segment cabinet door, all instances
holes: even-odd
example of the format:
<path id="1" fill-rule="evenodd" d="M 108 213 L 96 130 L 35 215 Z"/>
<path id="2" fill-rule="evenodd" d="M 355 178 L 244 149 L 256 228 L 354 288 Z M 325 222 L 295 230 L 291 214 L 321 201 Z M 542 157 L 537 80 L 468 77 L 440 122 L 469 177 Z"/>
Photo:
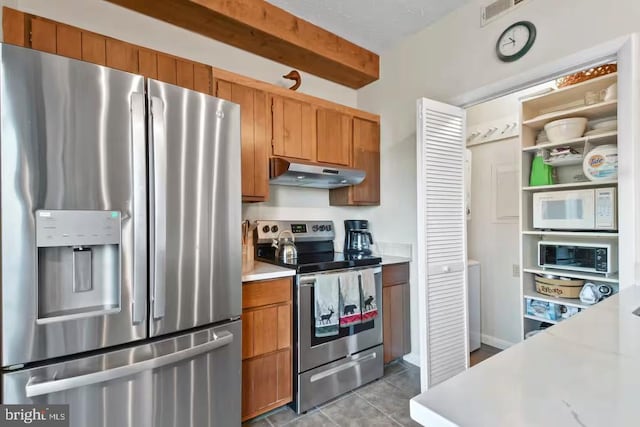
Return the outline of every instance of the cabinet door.
<path id="1" fill-rule="evenodd" d="M 355 204 L 380 204 L 380 145 L 379 124 L 374 122 L 358 118 L 353 118 L 353 167 L 364 170 L 366 174 L 365 180 L 359 185 L 352 187 L 353 191 L 352 199 Z"/>
<path id="2" fill-rule="evenodd" d="M 271 307 L 267 307 L 244 312 L 245 321 L 243 325 L 243 329 L 245 336 L 243 336 L 243 358 L 249 358 L 266 354 L 291 347 L 291 303 Z"/>
<path id="3" fill-rule="evenodd" d="M 176 84 L 182 87 L 193 90 L 194 88 L 194 63 L 187 61 L 176 60 Z"/>
<path id="4" fill-rule="evenodd" d="M 164 82 L 172 84 L 177 84 L 177 64 L 176 59 L 170 56 L 161 53 L 157 53 L 157 79 Z"/>
<path id="5" fill-rule="evenodd" d="M 383 288 L 383 332 L 384 342 L 383 344 L 384 364 L 403 356 L 405 353 L 405 333 L 406 327 L 405 323 L 406 311 L 410 307 L 405 307 L 404 294 L 406 285 L 403 284 L 399 285 L 389 286 Z"/>
<path id="6" fill-rule="evenodd" d="M 157 79 L 157 52 L 150 50 L 141 48 L 138 52 L 138 62 L 139 74 L 152 79 Z"/>
<path id="7" fill-rule="evenodd" d="M 212 83 L 212 67 L 202 64 L 194 63 L 194 90 L 208 94 L 212 93 L 211 87 Z"/>
<path id="8" fill-rule="evenodd" d="M 313 161 L 314 157 L 315 139 L 314 135 L 315 119 L 312 106 L 307 103 L 274 95 L 272 99 L 272 132 L 273 154 L 276 156 L 281 156 Z"/>
<path id="9" fill-rule="evenodd" d="M 138 73 L 138 50 L 136 46 L 114 39 L 106 39 L 106 65 L 112 68 L 132 73 Z"/>
<path id="10" fill-rule="evenodd" d="M 352 140 L 352 117 L 348 115 L 335 111 L 324 109 L 318 109 L 316 114 L 317 122 L 317 161 L 319 162 L 336 164 L 350 166 L 350 156 Z"/>
<path id="11" fill-rule="evenodd" d="M 52 22 L 40 19 L 31 19 L 31 48 L 36 50 L 55 54 L 57 51 L 57 43 L 56 24 Z"/>
<path id="12" fill-rule="evenodd" d="M 219 80 L 217 84 L 217 96 L 234 102 L 241 106 L 241 133 L 242 155 L 242 194 L 244 202 L 266 201 L 269 195 L 268 144 L 268 111 L 267 96 L 265 92 L 238 84 Z"/>
<path id="13" fill-rule="evenodd" d="M 82 59 L 82 54 L 81 31 L 74 27 L 58 24 L 57 27 L 57 54 L 63 56 L 80 60 Z"/>
<path id="14" fill-rule="evenodd" d="M 31 18 L 23 12 L 6 7 L 4 7 L 2 13 L 3 41 L 5 43 L 11 44 L 24 47 L 28 47 L 30 42 L 29 25 Z"/>
<path id="15" fill-rule="evenodd" d="M 261 357 L 243 361 L 242 384 L 242 420 L 244 421 L 292 401 L 291 349 L 287 349 Z"/>
<path id="16" fill-rule="evenodd" d="M 100 65 L 106 65 L 106 38 L 97 34 L 82 31 L 82 60 L 88 62 Z"/>

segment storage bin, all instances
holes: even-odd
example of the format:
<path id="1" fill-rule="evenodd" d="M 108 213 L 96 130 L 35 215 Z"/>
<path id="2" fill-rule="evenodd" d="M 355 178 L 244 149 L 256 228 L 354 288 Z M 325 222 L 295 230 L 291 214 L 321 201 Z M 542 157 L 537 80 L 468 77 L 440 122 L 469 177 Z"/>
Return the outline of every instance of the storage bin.
<path id="1" fill-rule="evenodd" d="M 584 280 L 575 279 L 571 280 L 552 279 L 540 276 L 536 276 L 535 281 L 536 290 L 538 293 L 550 296 L 562 298 L 580 298 L 580 292 L 584 284 Z"/>
<path id="2" fill-rule="evenodd" d="M 526 301 L 526 310 L 527 314 L 543 319 L 554 321 L 560 320 L 560 306 L 557 304 L 551 302 L 543 301 L 527 298 Z"/>

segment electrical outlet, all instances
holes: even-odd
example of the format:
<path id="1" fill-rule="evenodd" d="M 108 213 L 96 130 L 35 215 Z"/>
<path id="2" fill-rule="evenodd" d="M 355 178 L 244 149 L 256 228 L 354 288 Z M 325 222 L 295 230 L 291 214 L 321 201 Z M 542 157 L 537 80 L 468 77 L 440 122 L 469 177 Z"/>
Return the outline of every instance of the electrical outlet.
<path id="1" fill-rule="evenodd" d="M 513 264 L 512 267 L 512 273 L 513 277 L 519 277 L 520 275 L 520 265 L 516 264 Z"/>

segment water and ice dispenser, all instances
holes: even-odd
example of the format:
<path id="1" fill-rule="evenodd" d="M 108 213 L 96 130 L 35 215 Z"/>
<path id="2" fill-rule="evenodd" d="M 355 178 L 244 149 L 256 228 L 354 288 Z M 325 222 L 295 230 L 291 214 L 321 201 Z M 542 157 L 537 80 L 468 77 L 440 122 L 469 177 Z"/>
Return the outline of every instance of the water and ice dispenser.
<path id="1" fill-rule="evenodd" d="M 117 211 L 43 210 L 37 210 L 36 215 L 36 240 L 38 267 L 38 314 L 37 323 L 42 324 L 119 312 L 121 304 L 121 214 Z"/>

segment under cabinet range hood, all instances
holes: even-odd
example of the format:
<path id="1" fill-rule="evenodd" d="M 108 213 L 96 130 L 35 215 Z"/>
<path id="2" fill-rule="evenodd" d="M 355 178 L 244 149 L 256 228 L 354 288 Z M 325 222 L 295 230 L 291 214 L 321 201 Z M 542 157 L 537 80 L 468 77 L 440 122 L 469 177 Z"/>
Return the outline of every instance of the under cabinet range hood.
<path id="1" fill-rule="evenodd" d="M 360 184 L 365 179 L 366 173 L 362 170 L 345 167 L 327 166 L 320 165 L 298 161 L 293 161 L 281 158 L 270 158 L 270 184 L 328 189 L 331 189 Z"/>

